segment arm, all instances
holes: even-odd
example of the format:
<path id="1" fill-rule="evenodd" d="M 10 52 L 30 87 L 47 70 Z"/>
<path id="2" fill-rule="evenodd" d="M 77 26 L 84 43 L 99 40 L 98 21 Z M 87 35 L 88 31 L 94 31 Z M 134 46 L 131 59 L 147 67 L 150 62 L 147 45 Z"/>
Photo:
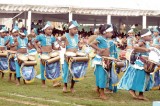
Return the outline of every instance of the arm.
<path id="1" fill-rule="evenodd" d="M 143 53 L 144 52 L 149 52 L 150 50 L 144 47 L 142 47 L 143 43 L 141 42 L 140 42 L 135 46 L 133 48 L 135 52 L 141 52 Z"/>
<path id="2" fill-rule="evenodd" d="M 61 38 L 61 39 L 56 38 L 56 39 L 58 43 L 61 47 L 65 48 L 65 47 L 64 43 L 63 45 L 61 41 L 66 41 L 66 38 L 64 34 Z"/>

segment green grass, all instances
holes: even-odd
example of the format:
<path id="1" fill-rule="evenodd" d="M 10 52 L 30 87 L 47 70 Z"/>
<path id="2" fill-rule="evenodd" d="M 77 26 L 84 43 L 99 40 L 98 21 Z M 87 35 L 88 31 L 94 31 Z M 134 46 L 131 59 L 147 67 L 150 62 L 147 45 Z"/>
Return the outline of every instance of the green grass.
<path id="1" fill-rule="evenodd" d="M 73 93 L 62 93 L 62 86 L 57 88 L 52 87 L 52 83 L 50 82 L 46 82 L 47 86 L 47 88 L 42 88 L 41 85 L 41 80 L 37 79 L 36 79 L 34 83 L 24 85 L 21 80 L 21 84 L 20 86 L 16 86 L 14 82 L 8 82 L 8 74 L 5 74 L 5 78 L 4 79 L 0 79 L 0 106 L 36 106 L 76 106 L 80 105 L 91 106 L 151 106 L 153 101 L 157 101 L 160 100 L 160 91 L 150 91 L 145 93 L 145 96 L 149 98 L 151 100 L 146 102 L 144 101 L 137 100 L 133 100 L 132 98 L 127 91 L 122 90 L 117 93 L 109 94 L 105 94 L 110 98 L 107 100 L 102 100 L 98 98 L 98 96 L 94 90 L 96 88 L 95 85 L 95 78 L 93 74 L 93 70 L 91 69 L 90 69 L 87 74 L 85 79 L 81 81 L 76 83 L 75 87 L 76 93 L 72 94 Z"/>

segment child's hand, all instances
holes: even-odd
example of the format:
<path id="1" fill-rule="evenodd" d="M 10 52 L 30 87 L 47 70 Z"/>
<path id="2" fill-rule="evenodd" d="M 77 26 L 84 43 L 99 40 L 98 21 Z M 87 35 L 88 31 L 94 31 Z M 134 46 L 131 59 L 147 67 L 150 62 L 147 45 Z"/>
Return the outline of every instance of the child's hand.
<path id="1" fill-rule="evenodd" d="M 37 50 L 38 53 L 42 53 L 41 49 L 39 47 Z"/>
<path id="2" fill-rule="evenodd" d="M 98 54 L 102 54 L 105 50 L 106 49 L 100 49 L 98 52 L 100 53 Z"/>

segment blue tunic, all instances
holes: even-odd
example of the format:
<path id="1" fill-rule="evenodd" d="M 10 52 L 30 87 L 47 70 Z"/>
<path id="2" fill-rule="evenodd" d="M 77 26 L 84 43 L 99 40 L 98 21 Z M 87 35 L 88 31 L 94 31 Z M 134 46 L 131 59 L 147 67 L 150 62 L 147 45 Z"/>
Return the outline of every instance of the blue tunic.
<path id="1" fill-rule="evenodd" d="M 130 37 L 130 35 L 127 39 L 127 46 L 134 46 L 133 42 L 134 38 L 135 37 Z"/>
<path id="2" fill-rule="evenodd" d="M 0 37 L 0 45 L 1 47 L 5 47 L 6 42 L 10 39 L 6 36 L 7 37 L 2 38 L 4 37 Z"/>
<path id="3" fill-rule="evenodd" d="M 54 36 L 47 36 L 43 34 L 39 35 L 36 37 L 36 40 L 40 42 L 41 44 L 41 46 L 51 46 L 56 40 Z M 40 61 L 40 69 L 41 75 L 41 79 L 44 80 L 46 79 L 44 76 L 45 67 Z"/>
<path id="4" fill-rule="evenodd" d="M 69 34 L 70 33 L 65 33 L 65 36 L 68 42 L 68 45 L 66 46 L 66 50 L 69 49 L 76 49 L 74 48 L 78 49 L 78 45 L 79 39 L 78 38 L 78 34 L 76 34 L 75 33 L 74 38 L 71 38 Z M 68 83 L 68 82 L 70 75 L 68 67 L 68 64 L 65 60 L 64 63 L 62 66 L 63 75 L 62 73 L 63 81 L 64 83 Z"/>
<path id="5" fill-rule="evenodd" d="M 160 40 L 160 36 L 155 37 L 157 36 L 153 36 L 153 46 L 158 45 L 160 45 L 159 38 Z"/>

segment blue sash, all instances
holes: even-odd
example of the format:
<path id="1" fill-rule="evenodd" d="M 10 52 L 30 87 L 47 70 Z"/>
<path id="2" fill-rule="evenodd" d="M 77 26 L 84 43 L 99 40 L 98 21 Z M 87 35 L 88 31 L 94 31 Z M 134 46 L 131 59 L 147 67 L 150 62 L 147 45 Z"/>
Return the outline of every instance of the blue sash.
<path id="1" fill-rule="evenodd" d="M 70 68 L 69 68 L 72 76 L 73 78 L 73 80 L 78 81 L 84 79 L 84 77 L 86 73 L 88 65 L 88 61 L 86 62 L 72 62 Z"/>
<path id="2" fill-rule="evenodd" d="M 0 57 L 0 71 L 4 72 L 5 73 L 9 72 L 8 69 L 8 58 L 6 57 Z"/>
<path id="3" fill-rule="evenodd" d="M 59 80 L 61 79 L 60 64 L 60 61 L 56 61 L 58 62 L 50 63 L 51 64 L 46 63 L 45 66 L 46 64 L 45 70 L 44 72 L 46 73 L 44 74 L 47 80 L 52 80 L 50 81 Z"/>
<path id="4" fill-rule="evenodd" d="M 17 73 L 15 72 L 16 68 L 14 58 L 10 58 L 9 61 L 9 69 L 11 73 Z"/>
<path id="5" fill-rule="evenodd" d="M 28 83 L 33 82 L 35 77 L 37 73 L 34 68 L 36 67 L 32 66 L 25 66 L 21 65 L 21 75 L 27 84 Z"/>

